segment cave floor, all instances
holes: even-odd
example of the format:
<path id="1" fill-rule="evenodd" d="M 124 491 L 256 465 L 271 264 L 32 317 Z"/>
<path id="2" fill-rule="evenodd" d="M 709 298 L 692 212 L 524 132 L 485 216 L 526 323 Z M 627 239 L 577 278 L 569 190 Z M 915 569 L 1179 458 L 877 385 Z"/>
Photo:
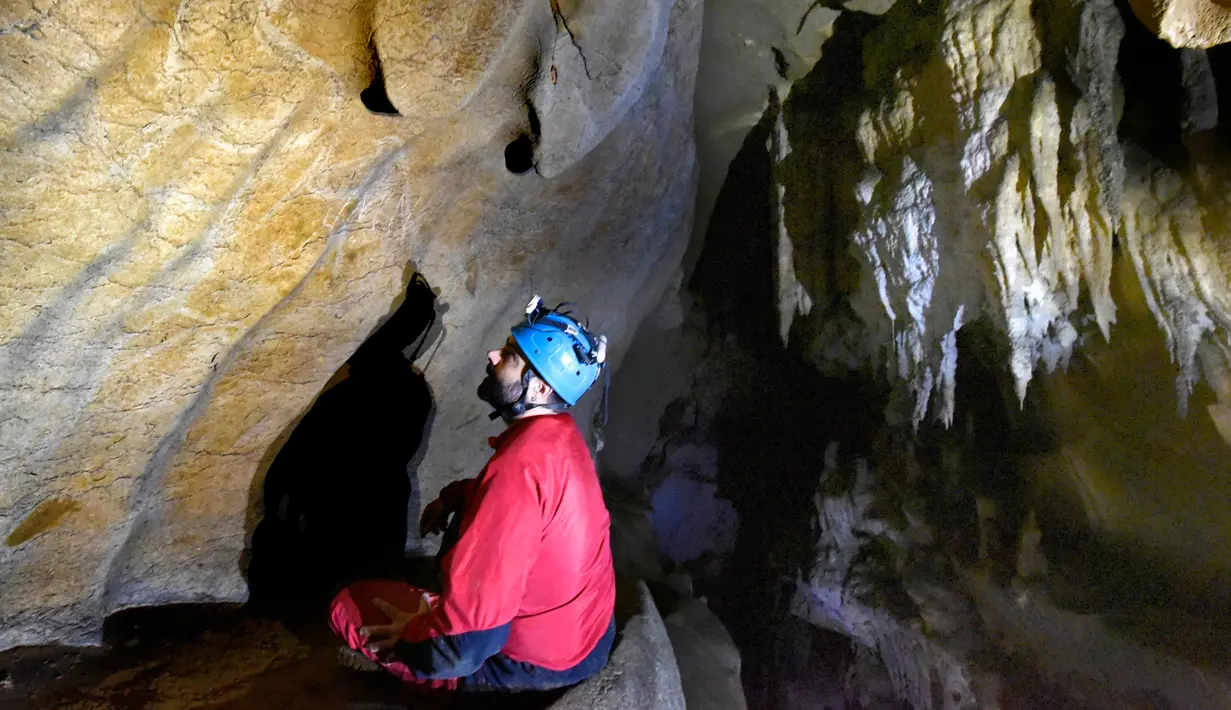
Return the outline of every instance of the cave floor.
<path id="1" fill-rule="evenodd" d="M 260 614 L 244 607 L 191 607 L 136 610 L 109 622 L 105 646 L 93 649 L 46 647 L 16 649 L 0 654 L 0 708 L 7 710 L 181 710 L 200 707 L 221 710 L 251 710 L 270 708 L 329 710 L 388 710 L 408 708 L 408 696 L 399 681 L 380 673 L 364 673 L 343 667 L 337 660 L 337 644 L 321 616 L 297 610 L 275 615 Z"/>

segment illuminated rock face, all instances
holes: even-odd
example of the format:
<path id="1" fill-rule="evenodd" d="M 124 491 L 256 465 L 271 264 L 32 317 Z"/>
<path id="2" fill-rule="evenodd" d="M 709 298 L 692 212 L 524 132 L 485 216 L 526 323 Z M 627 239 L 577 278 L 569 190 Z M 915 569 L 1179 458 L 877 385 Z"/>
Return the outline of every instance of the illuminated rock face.
<path id="1" fill-rule="evenodd" d="M 725 447 L 705 475 L 740 513 L 739 540 L 772 541 L 771 563 L 728 554 L 730 580 L 798 573 L 785 562 L 798 538 L 817 545 L 801 576 L 791 612 L 809 624 L 843 633 L 887 668 L 891 695 L 916 707 L 932 707 L 931 689 L 946 688 L 944 707 L 994 706 L 971 649 L 992 640 L 1017 650 L 1015 658 L 1082 695 L 1187 707 L 1223 707 L 1231 696 L 1224 676 L 1194 691 L 1205 656 L 1222 653 L 1220 615 L 1231 575 L 1228 535 L 1227 445 L 1231 443 L 1231 350 L 1229 153 L 1217 92 L 1231 75 L 1224 53 L 1168 47 L 1109 1 L 939 0 L 895 5 L 877 18 L 846 11 L 833 21 L 815 69 L 770 104 L 733 164 L 685 301 L 695 304 L 677 326 L 648 322 L 629 364 L 691 355 L 680 343 L 700 331 L 707 347 L 684 366 L 675 390 L 657 384 L 636 403 L 665 397 L 661 436 L 638 471 L 625 453 L 607 459 L 673 503 L 656 509 L 660 537 L 689 521 L 675 510 L 704 511 L 714 495 L 700 485 L 682 491 L 676 482 L 695 473 L 671 427 L 697 432 L 687 445 Z M 767 520 L 807 496 L 790 465 L 821 475 L 812 519 L 776 529 Z M 753 378 L 774 366 L 802 403 L 809 435 L 794 438 L 774 430 L 792 424 L 790 394 Z M 755 392 L 755 397 L 727 394 L 685 427 L 671 408 L 705 410 L 705 389 Z M 854 462 L 816 462 L 829 431 L 837 431 Z M 879 571 L 849 563 L 864 546 L 893 550 Z M 831 385 L 810 399 L 808 361 L 861 396 Z M 731 441 L 770 420 L 747 462 Z M 854 435 L 849 423 L 870 409 L 877 419 Z M 783 448 L 799 454 L 781 463 L 769 457 Z M 780 594 L 768 584 L 746 599 Z M 863 519 L 862 506 L 893 511 Z M 777 305 L 776 333 L 762 328 Z M 1203 629 L 1170 638 L 1157 630 Z M 790 489 L 761 509 L 754 501 Z M 741 265 L 730 254 L 750 243 Z M 723 619 L 738 625 L 744 607 Z"/>
<path id="2" fill-rule="evenodd" d="M 1047 3 L 1034 15 L 1029 1 L 957 1 L 916 8 L 895 7 L 861 39 L 860 71 L 839 78 L 861 101 L 819 111 L 831 130 L 817 131 L 808 116 L 819 97 L 793 95 L 776 129 L 776 173 L 782 185 L 782 230 L 777 281 L 784 339 L 796 315 L 808 315 L 819 302 L 818 320 L 835 297 L 846 299 L 859 324 L 847 330 L 857 354 L 880 361 L 914 392 L 906 417 L 917 424 L 929 415 L 952 421 L 958 331 L 973 319 L 991 318 L 1010 345 L 1009 368 L 1022 398 L 1037 366 L 1053 369 L 1069 357 L 1077 334 L 1070 320 L 1089 314 L 1107 334 L 1116 309 L 1107 291 L 1124 168 L 1116 130 L 1115 66 L 1123 25 L 1111 2 Z M 831 238 L 848 243 L 857 263 L 835 293 L 835 259 L 823 256 Z M 841 360 L 827 333 L 813 345 L 817 361 Z M 842 141 L 828 139 L 835 129 L 846 132 Z"/>
<path id="3" fill-rule="evenodd" d="M 1231 432 L 1231 322 L 1226 155 L 1213 138 L 1218 104 L 1207 56 L 1187 49 L 1180 62 L 1189 163 L 1179 165 L 1124 137 L 1124 76 L 1116 74 L 1124 22 L 1109 0 L 940 0 L 920 6 L 849 2 L 841 11 L 804 2 L 764 2 L 763 26 L 730 2 L 711 2 L 702 72 L 699 0 L 325 3 L 64 3 L 3 11 L 0 101 L 0 391 L 0 647 L 46 642 L 93 643 L 106 614 L 135 605 L 244 599 L 242 555 L 257 519 L 263 475 L 281 440 L 329 378 L 390 309 L 415 270 L 439 290 L 440 328 L 419 359 L 437 404 L 417 484 L 426 501 L 447 481 L 476 473 L 486 458 L 487 410 L 474 397 L 485 348 L 499 342 L 531 293 L 575 301 L 613 341 L 617 362 L 639 321 L 675 281 L 690 231 L 697 171 L 693 150 L 694 98 L 710 190 L 696 205 L 708 214 L 729 160 L 750 124 L 769 125 L 775 332 L 826 373 L 849 373 L 871 362 L 900 383 L 889 424 L 906 428 L 954 420 L 959 331 L 980 319 L 1004 351 L 988 351 L 1018 399 L 1037 390 L 1049 418 L 1069 427 L 1057 453 L 1026 462 L 1079 492 L 1078 511 L 1100 528 L 1162 547 L 1212 579 L 1226 574 L 1224 526 L 1203 524 L 1224 503 L 1217 466 L 1192 486 L 1200 503 L 1159 495 L 1168 472 L 1219 460 Z M 1171 441 L 1200 441 L 1181 452 L 1150 446 L 1109 456 L 1118 439 L 1158 430 L 1198 387 L 1187 421 Z M 826 606 L 824 598 L 795 612 L 856 627 L 882 618 L 879 607 Z M 1100 366 L 1096 341 L 1139 350 L 1155 322 L 1168 349 Z M 964 699 L 971 683 L 938 647 L 916 674 L 948 678 Z M 1147 367 L 1155 378 L 1151 396 L 1115 397 L 1104 390 Z M 1100 424 L 1102 412 L 1154 402 L 1160 415 Z M 916 639 L 898 628 L 888 643 L 851 633 L 881 653 Z M 1149 471 L 1125 483 L 1119 470 L 1149 456 Z M 1148 515 L 1126 509 L 1148 496 Z M 1072 377 L 1058 373 L 1076 355 Z"/>
<path id="4" fill-rule="evenodd" d="M 1102 0 L 1032 3 L 1015 0 L 956 0 L 912 8 L 896 6 L 877 23 L 838 23 L 826 50 L 846 57 L 818 67 L 820 77 L 795 86 L 771 132 L 780 234 L 774 273 L 782 338 L 804 338 L 814 360 L 826 370 L 871 360 L 908 386 L 911 401 L 897 414 L 916 425 L 928 418 L 952 422 L 959 330 L 977 319 L 992 323 L 1009 347 L 1005 363 L 1021 399 L 1038 372 L 1052 372 L 1069 361 L 1088 323 L 1105 339 L 1113 336 L 1117 305 L 1110 293 L 1116 241 L 1131 261 L 1178 366 L 1179 410 L 1203 371 L 1221 391 L 1231 346 L 1226 274 L 1226 150 L 1218 137 L 1217 83 L 1205 52 L 1185 50 L 1161 58 L 1174 65 L 1173 86 L 1137 88 L 1151 67 L 1131 65 L 1127 79 L 1117 72 L 1125 26 L 1114 4 Z M 1175 136 L 1174 156 L 1155 155 L 1137 142 L 1144 134 Z M 1174 125 L 1166 125 L 1143 104 L 1175 103 Z M 1122 130 L 1126 81 L 1130 87 L 1128 129 Z M 859 37 L 840 43 L 847 28 Z"/>
<path id="5" fill-rule="evenodd" d="M 420 360 L 438 408 L 418 484 L 428 501 L 446 481 L 476 472 L 486 458 L 487 411 L 474 396 L 486 348 L 499 341 L 532 292 L 577 302 L 620 352 L 639 319 L 666 287 L 688 239 L 693 192 L 692 97 L 701 27 L 699 2 L 648 0 L 630 6 L 582 0 L 557 4 L 569 27 L 543 2 L 272 2 L 120 0 L 15 6 L 0 11 L 0 73 L 6 87 L 0 97 L 0 524 L 0 647 L 53 642 L 93 643 L 105 614 L 134 605 L 245 599 L 240 559 L 258 514 L 262 475 L 280 440 L 331 375 L 386 314 L 416 270 L 440 292 L 441 333 Z M 505 145 L 527 137 L 529 165 L 505 164 Z"/>
<path id="6" fill-rule="evenodd" d="M 1160 37 L 1176 47 L 1195 48 L 1207 48 L 1231 41 L 1231 6 L 1223 0 L 1131 0 L 1129 4 L 1137 18 L 1149 29 Z"/>

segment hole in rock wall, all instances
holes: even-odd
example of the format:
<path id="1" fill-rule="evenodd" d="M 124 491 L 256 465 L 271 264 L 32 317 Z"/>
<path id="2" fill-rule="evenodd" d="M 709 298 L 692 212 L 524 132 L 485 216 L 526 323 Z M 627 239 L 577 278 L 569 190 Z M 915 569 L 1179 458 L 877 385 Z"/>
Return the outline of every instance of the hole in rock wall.
<path id="1" fill-rule="evenodd" d="M 529 136 L 521 135 L 509 143 L 505 149 L 505 165 L 510 172 L 516 174 L 525 174 L 534 168 L 534 144 Z"/>
<path id="2" fill-rule="evenodd" d="M 264 517 L 253 533 L 249 581 L 254 601 L 304 598 L 326 593 L 348 576 L 374 573 L 403 559 L 407 538 L 407 518 L 416 481 L 412 464 L 423 440 L 433 402 L 425 378 L 411 362 L 426 345 L 436 318 L 435 296 L 426 281 L 415 274 L 399 307 L 352 355 L 302 418 L 273 460 L 264 482 Z"/>
<path id="3" fill-rule="evenodd" d="M 365 107 L 371 112 L 386 115 L 400 115 L 397 109 L 392 103 L 388 96 L 384 79 L 382 66 L 376 48 L 371 47 L 371 63 L 373 71 L 373 77 L 369 86 L 360 93 L 360 98 Z"/>
<path id="4" fill-rule="evenodd" d="M 1126 2 L 1119 2 L 1119 6 L 1125 29 L 1117 64 L 1117 71 L 1122 83 L 1124 94 L 1123 112 L 1119 126 L 1120 137 L 1141 147 L 1155 157 L 1174 167 L 1186 166 L 1188 159 L 1182 139 L 1185 100 L 1180 52 L 1147 30 L 1133 14 Z"/>

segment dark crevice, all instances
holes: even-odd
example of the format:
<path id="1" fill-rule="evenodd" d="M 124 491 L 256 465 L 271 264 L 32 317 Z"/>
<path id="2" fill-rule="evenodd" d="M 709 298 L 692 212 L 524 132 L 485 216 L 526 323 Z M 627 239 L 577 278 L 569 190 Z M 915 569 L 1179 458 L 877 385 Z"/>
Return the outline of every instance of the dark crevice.
<path id="1" fill-rule="evenodd" d="M 355 352 L 329 383 L 274 457 L 264 481 L 263 501 L 264 517 L 253 533 L 249 581 L 253 600 L 259 604 L 324 598 L 344 579 L 384 565 L 400 565 L 407 547 L 408 517 L 417 488 L 416 455 L 425 436 L 433 404 L 426 380 L 406 355 L 423 350 L 436 318 L 435 296 L 425 280 L 416 274 L 407 289 L 404 302 Z"/>
<path id="2" fill-rule="evenodd" d="M 813 503 L 829 441 L 841 441 L 841 451 L 867 450 L 869 442 L 859 440 L 880 419 L 879 394 L 871 379 L 836 380 L 823 377 L 798 347 L 784 348 L 779 333 L 775 273 L 777 234 L 775 159 L 769 144 L 780 108 L 771 96 L 771 105 L 732 161 L 716 203 L 688 289 L 704 314 L 711 352 L 698 376 L 708 382 L 722 382 L 719 402 L 709 402 L 703 389 L 698 408 L 714 417 L 706 423 L 717 451 L 716 492 L 734 505 L 739 521 L 738 537 L 722 571 L 715 576 L 698 564 L 694 585 L 728 629 L 743 658 L 742 678 L 749 709 L 783 707 L 784 698 L 826 668 L 839 669 L 849 664 L 850 642 L 838 634 L 816 633 L 785 610 L 792 586 L 782 584 L 809 570 L 816 556 L 812 523 L 815 512 Z M 795 84 L 787 109 L 789 126 L 809 126 L 792 136 L 791 175 L 811 172 L 811 163 L 801 164 L 794 138 L 818 126 L 837 126 L 849 114 L 818 89 L 825 78 L 846 77 L 854 96 L 860 96 L 860 41 L 878 21 L 851 15 L 830 40 L 841 49 L 827 54 L 808 77 Z M 805 247 L 795 253 L 804 274 L 822 257 Z M 788 206 L 788 217 L 818 196 L 812 193 L 787 196 L 800 202 Z M 838 155 L 848 146 L 836 133 L 831 151 Z M 817 269 L 829 279 L 841 279 L 829 269 Z M 808 341 L 791 335 L 792 346 Z M 840 218 L 826 215 L 827 225 Z"/>
<path id="3" fill-rule="evenodd" d="M 1117 2 L 1126 28 L 1117 63 L 1117 71 L 1123 83 L 1124 97 L 1123 115 L 1119 125 L 1119 135 L 1122 141 L 1130 141 L 1171 167 L 1184 169 L 1188 164 L 1188 153 L 1183 141 L 1183 128 L 1185 100 L 1180 51 L 1149 32 L 1133 14 L 1126 1 Z"/>
<path id="4" fill-rule="evenodd" d="M 371 63 L 373 71 L 373 77 L 369 86 L 360 93 L 361 100 L 366 108 L 371 112 L 384 115 L 401 115 L 388 96 L 384 79 L 382 65 L 376 48 L 371 45 Z"/>
<path id="5" fill-rule="evenodd" d="M 767 344 L 772 348 L 776 346 L 776 302 L 772 280 L 775 237 L 772 195 L 773 177 L 767 142 L 773 127 L 773 118 L 769 111 L 749 133 L 740 151 L 732 161 L 715 206 L 689 289 L 704 298 L 710 332 L 725 332 L 735 336 L 741 346 L 757 350 Z"/>
<path id="6" fill-rule="evenodd" d="M 776 73 L 783 79 L 788 79 L 789 65 L 782 50 L 776 47 L 771 48 L 773 54 Z"/>

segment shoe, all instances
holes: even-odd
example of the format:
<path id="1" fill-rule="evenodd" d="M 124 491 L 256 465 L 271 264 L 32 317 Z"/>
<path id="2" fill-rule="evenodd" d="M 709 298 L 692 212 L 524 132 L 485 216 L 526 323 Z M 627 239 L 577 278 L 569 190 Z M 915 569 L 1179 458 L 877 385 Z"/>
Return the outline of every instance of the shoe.
<path id="1" fill-rule="evenodd" d="M 338 648 L 337 653 L 337 664 L 343 667 L 362 672 L 378 672 L 384 670 L 379 664 L 365 656 L 363 654 L 348 647 L 343 646 Z"/>

